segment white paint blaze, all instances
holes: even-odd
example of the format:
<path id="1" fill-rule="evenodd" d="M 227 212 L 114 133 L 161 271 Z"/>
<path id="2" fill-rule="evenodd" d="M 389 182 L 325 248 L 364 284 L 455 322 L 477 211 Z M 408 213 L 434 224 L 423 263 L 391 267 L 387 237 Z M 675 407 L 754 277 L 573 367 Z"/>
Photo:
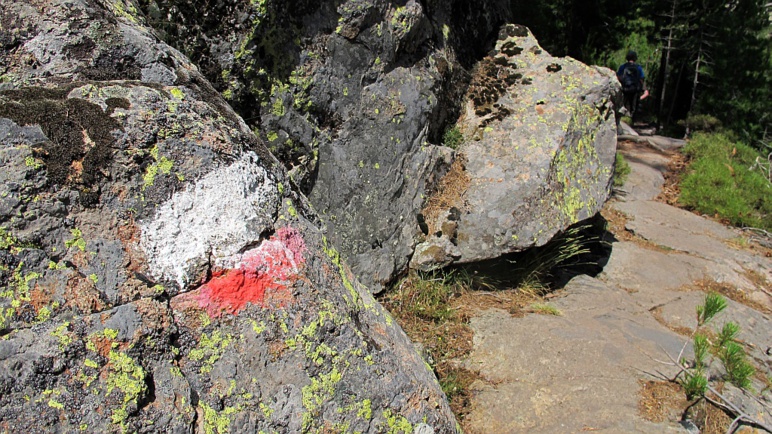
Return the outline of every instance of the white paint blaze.
<path id="1" fill-rule="evenodd" d="M 216 169 L 183 191 L 175 193 L 171 199 L 160 206 L 152 220 L 140 222 L 141 234 L 140 244 L 145 253 L 151 273 L 156 277 L 176 281 L 182 290 L 190 283 L 201 266 L 210 261 L 214 264 L 225 266 L 236 258 L 241 249 L 260 240 L 260 234 L 273 227 L 273 223 L 280 201 L 278 189 L 259 162 L 257 155 L 249 152 L 229 166 Z"/>

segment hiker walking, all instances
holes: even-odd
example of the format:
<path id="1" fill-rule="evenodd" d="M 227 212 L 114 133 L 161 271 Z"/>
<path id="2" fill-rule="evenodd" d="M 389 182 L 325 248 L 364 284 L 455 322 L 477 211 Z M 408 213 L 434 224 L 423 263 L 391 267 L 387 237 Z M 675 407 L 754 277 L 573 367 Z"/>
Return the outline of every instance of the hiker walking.
<path id="1" fill-rule="evenodd" d="M 635 51 L 629 51 L 626 56 L 626 62 L 620 66 L 617 72 L 617 76 L 621 84 L 624 97 L 624 106 L 627 110 L 630 117 L 634 121 L 640 100 L 645 99 L 649 94 L 645 87 L 645 77 L 643 69 L 637 62 L 637 55 Z"/>

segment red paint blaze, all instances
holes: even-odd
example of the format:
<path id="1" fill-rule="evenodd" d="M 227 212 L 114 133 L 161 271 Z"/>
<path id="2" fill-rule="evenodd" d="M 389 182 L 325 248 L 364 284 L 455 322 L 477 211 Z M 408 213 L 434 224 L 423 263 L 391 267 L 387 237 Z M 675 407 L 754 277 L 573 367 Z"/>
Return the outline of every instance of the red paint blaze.
<path id="1" fill-rule="evenodd" d="M 235 268 L 218 272 L 202 287 L 198 298 L 199 306 L 206 309 L 210 316 L 218 317 L 224 313 L 236 314 L 248 304 L 263 306 L 270 300 L 281 302 L 290 299 L 291 293 L 289 286 L 298 274 L 300 265 L 304 262 L 303 254 L 305 250 L 305 244 L 298 231 L 291 228 L 282 228 L 270 239 L 261 244 L 258 248 L 244 254 L 241 261 Z"/>

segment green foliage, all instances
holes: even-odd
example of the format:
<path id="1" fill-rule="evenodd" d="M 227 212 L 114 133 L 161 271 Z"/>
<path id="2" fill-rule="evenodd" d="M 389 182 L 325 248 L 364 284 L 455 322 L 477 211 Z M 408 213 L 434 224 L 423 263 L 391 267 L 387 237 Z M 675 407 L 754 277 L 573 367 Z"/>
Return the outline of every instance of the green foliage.
<path id="1" fill-rule="evenodd" d="M 443 138 L 443 143 L 444 145 L 453 149 L 457 149 L 464 141 L 463 136 L 457 126 L 453 126 L 445 131 Z"/>
<path id="2" fill-rule="evenodd" d="M 692 399 L 696 397 L 701 396 L 707 391 L 708 381 L 704 374 L 699 371 L 691 371 L 687 372 L 685 381 L 683 381 L 682 385 L 686 394 L 688 399 Z"/>
<path id="3" fill-rule="evenodd" d="M 709 322 L 712 319 L 719 313 L 723 311 L 727 306 L 727 302 L 725 298 L 719 294 L 713 292 L 706 295 L 704 303 L 702 305 L 698 305 L 696 309 L 697 312 L 698 326 L 702 326 Z"/>
<path id="4" fill-rule="evenodd" d="M 464 390 L 464 386 L 457 372 L 451 372 L 446 376 L 439 380 L 442 389 L 446 396 L 450 399 L 454 396 L 460 394 Z"/>
<path id="5" fill-rule="evenodd" d="M 736 323 L 732 322 L 727 322 L 722 328 L 719 333 L 718 338 L 719 340 L 717 344 L 720 347 L 724 347 L 730 343 L 735 340 L 739 332 L 739 327 Z"/>
<path id="6" fill-rule="evenodd" d="M 756 371 L 748 361 L 744 350 L 740 345 L 733 341 L 727 343 L 718 349 L 718 356 L 724 367 L 728 378 L 731 383 L 738 387 L 748 389 L 751 384 L 750 379 Z"/>
<path id="7" fill-rule="evenodd" d="M 614 171 L 613 184 L 615 187 L 619 187 L 623 186 L 627 179 L 631 171 L 630 165 L 629 164 L 621 153 L 617 151 L 616 156 L 615 167 Z"/>
<path id="8" fill-rule="evenodd" d="M 637 63 L 643 67 L 647 83 L 651 83 L 653 78 L 657 76 L 660 61 L 659 48 L 659 42 L 652 37 L 655 33 L 655 22 L 649 18 L 640 17 L 630 20 L 625 20 L 625 28 L 613 35 L 615 49 L 611 51 L 600 51 L 594 48 L 588 43 L 584 50 L 587 56 L 585 62 L 605 66 L 615 71 L 626 62 L 627 51 L 634 50 L 638 57 Z"/>
<path id="9" fill-rule="evenodd" d="M 698 333 L 693 337 L 694 359 L 694 365 L 697 370 L 702 370 L 706 365 L 707 357 L 709 353 L 710 344 L 707 338 L 704 334 Z"/>
<path id="10" fill-rule="evenodd" d="M 759 154 L 755 149 L 730 139 L 726 134 L 697 134 L 683 150 L 692 158 L 686 174 L 682 179 L 680 202 L 684 205 L 705 214 L 720 216 L 733 225 L 772 229 L 772 183 L 758 171 L 749 170 L 754 164 Z"/>
<path id="11" fill-rule="evenodd" d="M 717 118 L 711 115 L 703 114 L 689 114 L 687 118 L 678 122 L 679 125 L 686 128 L 690 131 L 696 131 L 711 132 L 720 130 L 722 126 L 722 122 Z"/>
<path id="12" fill-rule="evenodd" d="M 452 319 L 455 315 L 455 310 L 450 307 L 450 301 L 453 296 L 460 293 L 464 290 L 471 288 L 473 284 L 471 275 L 460 269 L 456 269 L 451 271 L 439 270 L 425 273 L 421 272 L 415 272 L 402 288 L 400 296 L 402 307 L 411 314 L 422 319 L 438 323 Z"/>
<path id="13" fill-rule="evenodd" d="M 738 387 L 748 389 L 751 384 L 751 378 L 755 372 L 754 367 L 749 363 L 744 350 L 735 340 L 739 333 L 739 326 L 732 322 L 727 322 L 717 334 L 715 342 L 711 342 L 707 335 L 696 331 L 693 337 L 694 361 L 691 368 L 686 370 L 682 385 L 689 399 L 703 395 L 707 390 L 709 382 L 705 374 L 710 365 L 709 354 L 715 354 L 723 366 L 728 380 Z M 708 323 L 727 307 L 727 302 L 722 295 L 714 293 L 708 293 L 705 298 L 704 302 L 696 308 L 698 320 L 698 329 Z"/>

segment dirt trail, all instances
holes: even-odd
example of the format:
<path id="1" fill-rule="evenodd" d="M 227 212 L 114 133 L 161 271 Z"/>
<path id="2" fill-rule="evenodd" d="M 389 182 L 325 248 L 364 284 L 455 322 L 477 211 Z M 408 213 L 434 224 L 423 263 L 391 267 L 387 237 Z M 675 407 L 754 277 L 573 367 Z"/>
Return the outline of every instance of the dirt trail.
<path id="1" fill-rule="evenodd" d="M 561 316 L 532 314 L 517 318 L 498 308 L 479 312 L 470 320 L 474 333 L 474 350 L 464 364 L 480 374 L 480 379 L 473 384 L 472 409 L 465 424 L 471 433 L 576 433 L 583 432 L 628 433 L 692 433 L 679 422 L 684 405 L 677 391 L 668 396 L 677 403 L 665 403 L 660 399 L 645 399 L 658 374 L 672 375 L 675 369 L 660 362 L 676 356 L 696 324 L 695 307 L 703 301 L 706 290 L 719 290 L 731 298 L 728 309 L 717 318 L 719 326 L 730 319 L 740 324 L 740 337 L 759 371 L 771 375 L 772 321 L 772 260 L 764 250 L 746 244 L 741 232 L 677 208 L 655 201 L 663 185 L 671 150 L 681 143 L 657 139 L 657 144 L 644 140 L 620 143 L 620 149 L 633 169 L 626 183 L 603 210 L 617 239 L 603 273 L 596 278 L 585 276 L 574 278 L 549 304 L 560 310 Z M 748 413 L 769 423 L 772 419 L 770 390 L 758 379 L 753 386 L 766 399 L 760 403 L 727 386 Z"/>

